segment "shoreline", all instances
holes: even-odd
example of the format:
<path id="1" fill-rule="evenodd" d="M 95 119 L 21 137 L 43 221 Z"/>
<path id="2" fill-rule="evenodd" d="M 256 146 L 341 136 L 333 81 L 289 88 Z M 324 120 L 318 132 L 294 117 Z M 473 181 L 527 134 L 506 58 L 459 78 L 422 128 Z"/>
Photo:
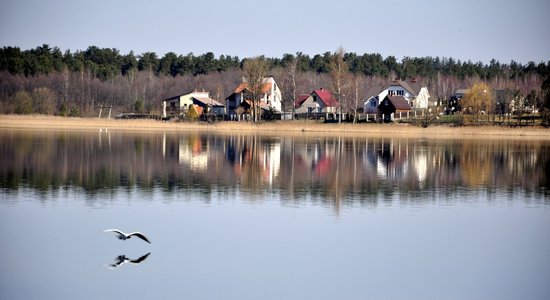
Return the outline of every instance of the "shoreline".
<path id="1" fill-rule="evenodd" d="M 284 121 L 269 122 L 257 124 L 246 122 L 217 122 L 212 124 L 192 122 L 166 122 L 154 120 L 124 120 L 89 118 L 78 118 L 37 115 L 0 115 L 0 130 L 66 130 L 70 131 L 87 130 L 99 130 L 149 132 L 159 131 L 164 132 L 217 132 L 221 133 L 258 132 L 265 134 L 273 134 L 345 136 L 369 136 L 384 137 L 393 136 L 431 138 L 494 138 L 498 139 L 509 138 L 550 140 L 550 129 L 541 127 L 531 127 L 481 126 L 472 126 L 452 127 L 444 125 L 434 125 L 424 128 L 408 124 L 393 123 L 389 124 L 341 124 L 333 123 L 329 124 L 319 123 L 310 120 Z"/>

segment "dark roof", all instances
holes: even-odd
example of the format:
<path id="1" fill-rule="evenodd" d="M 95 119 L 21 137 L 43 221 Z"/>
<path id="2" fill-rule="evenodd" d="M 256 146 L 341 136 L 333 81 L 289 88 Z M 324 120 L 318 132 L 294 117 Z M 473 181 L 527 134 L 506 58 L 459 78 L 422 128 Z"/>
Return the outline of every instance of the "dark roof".
<path id="1" fill-rule="evenodd" d="M 400 86 L 412 94 L 416 96 L 418 95 L 420 91 L 423 86 L 419 83 L 417 82 L 413 82 L 409 83 L 405 81 L 399 80 L 395 80 L 391 83 L 386 85 L 382 90 L 386 90 L 387 89 L 391 86 Z"/>
<path id="2" fill-rule="evenodd" d="M 322 88 L 313 91 L 312 94 L 314 93 L 317 94 L 318 98 L 322 101 L 324 102 L 325 106 L 330 107 L 338 107 L 340 104 L 338 100 L 334 98 L 334 97 L 331 92 Z"/>
<path id="3" fill-rule="evenodd" d="M 411 110 L 411 107 L 407 100 L 402 96 L 387 96 L 387 97 L 391 102 L 394 106 L 396 110 Z"/>

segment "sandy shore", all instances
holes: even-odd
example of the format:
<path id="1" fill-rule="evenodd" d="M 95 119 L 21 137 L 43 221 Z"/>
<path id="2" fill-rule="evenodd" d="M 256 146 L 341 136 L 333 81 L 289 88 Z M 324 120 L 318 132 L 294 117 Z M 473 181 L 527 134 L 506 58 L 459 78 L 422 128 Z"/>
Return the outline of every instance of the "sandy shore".
<path id="1" fill-rule="evenodd" d="M 255 124 L 244 122 L 222 122 L 210 124 L 205 123 L 167 122 L 152 120 L 123 120 L 88 118 L 69 118 L 37 115 L 29 116 L 7 115 L 0 115 L 0 129 L 55 130 L 99 130 L 140 131 L 192 131 L 215 132 L 261 132 L 267 134 L 312 134 L 358 136 L 415 136 L 429 138 L 463 138 L 467 137 L 486 138 L 522 138 L 550 140 L 550 129 L 538 127 L 528 127 L 516 128 L 493 126 L 467 126 L 463 127 L 433 126 L 423 128 L 405 124 L 325 124 L 312 121 L 283 121 Z"/>

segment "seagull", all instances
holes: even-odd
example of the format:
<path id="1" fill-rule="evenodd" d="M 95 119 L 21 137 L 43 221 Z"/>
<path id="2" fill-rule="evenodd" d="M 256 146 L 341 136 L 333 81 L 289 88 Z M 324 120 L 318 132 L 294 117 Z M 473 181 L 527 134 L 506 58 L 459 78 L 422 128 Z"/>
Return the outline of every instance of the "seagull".
<path id="1" fill-rule="evenodd" d="M 118 234 L 118 238 L 122 240 L 130 239 L 132 236 L 136 236 L 145 241 L 148 243 L 151 243 L 147 238 L 146 236 L 139 232 L 134 232 L 127 234 L 117 229 L 106 229 L 108 230 L 104 230 L 104 232 L 114 232 Z"/>
<path id="2" fill-rule="evenodd" d="M 151 253 L 148 253 L 134 260 L 130 259 L 124 255 L 120 255 L 115 258 L 115 263 L 109 265 L 112 269 L 116 268 L 126 263 L 138 264 L 144 261 L 150 254 Z"/>

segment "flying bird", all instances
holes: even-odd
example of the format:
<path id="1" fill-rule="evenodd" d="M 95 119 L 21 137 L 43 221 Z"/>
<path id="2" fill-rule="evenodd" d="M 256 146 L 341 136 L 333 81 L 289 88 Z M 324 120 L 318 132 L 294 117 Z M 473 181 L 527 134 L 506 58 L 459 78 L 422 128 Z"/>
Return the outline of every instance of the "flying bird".
<path id="1" fill-rule="evenodd" d="M 118 238 L 122 240 L 130 239 L 133 236 L 135 236 L 147 242 L 147 243 L 151 243 L 147 238 L 146 236 L 139 232 L 134 232 L 127 234 L 117 229 L 106 229 L 108 230 L 104 230 L 104 232 L 113 232 L 117 233 Z"/>
<path id="2" fill-rule="evenodd" d="M 127 263 L 138 264 L 144 261 L 150 254 L 151 253 L 148 253 L 134 260 L 130 259 L 124 255 L 120 255 L 115 258 L 115 262 L 114 263 L 109 265 L 112 269 L 119 267 L 122 265 Z"/>

